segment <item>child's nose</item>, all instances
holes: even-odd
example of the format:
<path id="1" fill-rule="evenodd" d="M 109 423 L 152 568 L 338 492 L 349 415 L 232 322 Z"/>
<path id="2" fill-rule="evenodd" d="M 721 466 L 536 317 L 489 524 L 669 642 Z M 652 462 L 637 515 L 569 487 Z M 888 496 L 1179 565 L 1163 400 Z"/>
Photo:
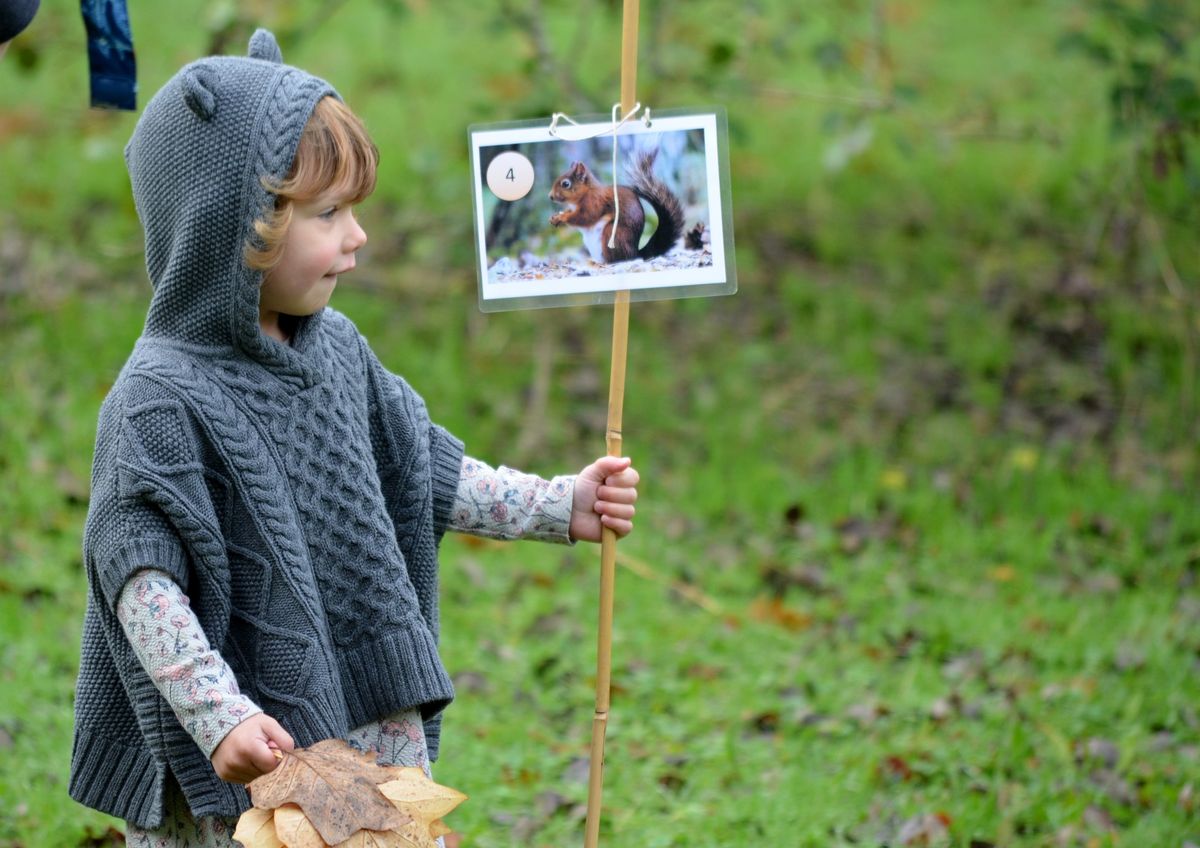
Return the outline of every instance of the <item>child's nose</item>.
<path id="1" fill-rule="evenodd" d="M 356 219 L 352 219 L 351 227 L 347 235 L 346 244 L 346 252 L 354 252 L 363 246 L 367 241 L 367 235 Z"/>

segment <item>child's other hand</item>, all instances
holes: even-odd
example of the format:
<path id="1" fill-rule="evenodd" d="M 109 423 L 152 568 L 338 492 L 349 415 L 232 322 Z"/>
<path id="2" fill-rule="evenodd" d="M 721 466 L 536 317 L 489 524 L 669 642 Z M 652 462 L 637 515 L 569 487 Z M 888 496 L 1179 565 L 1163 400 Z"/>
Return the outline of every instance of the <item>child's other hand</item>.
<path id="1" fill-rule="evenodd" d="M 604 456 L 583 469 L 576 479 L 569 531 L 571 539 L 596 542 L 600 541 L 602 528 L 611 528 L 619 538 L 631 533 L 639 474 L 632 466 L 630 459 Z"/>
<path id="2" fill-rule="evenodd" d="M 293 739 L 274 719 L 264 713 L 258 713 L 241 722 L 225 737 L 214 751 L 210 759 L 218 776 L 225 781 L 242 784 L 248 783 L 261 775 L 272 771 L 279 763 L 275 750 L 291 751 L 294 747 Z"/>

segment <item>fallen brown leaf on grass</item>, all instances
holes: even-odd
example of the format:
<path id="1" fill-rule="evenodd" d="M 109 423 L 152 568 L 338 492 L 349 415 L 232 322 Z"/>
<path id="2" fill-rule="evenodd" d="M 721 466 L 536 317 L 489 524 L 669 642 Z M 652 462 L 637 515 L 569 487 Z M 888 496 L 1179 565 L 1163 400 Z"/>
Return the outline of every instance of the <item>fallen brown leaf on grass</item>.
<path id="1" fill-rule="evenodd" d="M 315 745 L 284 754 L 279 767 L 248 785 L 254 806 L 240 818 L 233 838 L 247 848 L 437 848 L 436 839 L 451 832 L 440 819 L 465 799 L 466 795 L 428 780 L 421 768 L 379 766 L 371 754 L 357 751 L 341 740 L 326 740 Z"/>
<path id="2" fill-rule="evenodd" d="M 762 622 L 776 624 L 787 630 L 794 632 L 802 630 L 810 626 L 812 622 L 811 616 L 806 613 L 792 609 L 786 606 L 778 598 L 759 598 L 752 603 L 751 614 L 754 619 Z"/>

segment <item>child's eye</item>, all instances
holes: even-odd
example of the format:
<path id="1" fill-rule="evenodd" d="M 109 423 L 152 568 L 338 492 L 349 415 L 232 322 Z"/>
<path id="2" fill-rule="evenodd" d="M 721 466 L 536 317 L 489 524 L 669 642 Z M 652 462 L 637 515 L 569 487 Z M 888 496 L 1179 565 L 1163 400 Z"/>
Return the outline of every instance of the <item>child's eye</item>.
<path id="1" fill-rule="evenodd" d="M 331 219 L 335 215 L 339 208 L 335 206 L 327 209 L 319 213 L 318 217 L 327 220 Z"/>

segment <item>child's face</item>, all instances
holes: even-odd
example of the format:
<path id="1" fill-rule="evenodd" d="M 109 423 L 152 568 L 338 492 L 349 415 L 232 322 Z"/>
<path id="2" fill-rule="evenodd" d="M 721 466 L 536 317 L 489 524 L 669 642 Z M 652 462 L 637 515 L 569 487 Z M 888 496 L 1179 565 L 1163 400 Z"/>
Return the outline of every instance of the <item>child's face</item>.
<path id="1" fill-rule="evenodd" d="M 332 189 L 309 203 L 296 204 L 279 263 L 265 275 L 260 291 L 260 315 L 264 328 L 277 323 L 279 314 L 302 316 L 314 314 L 327 306 L 339 275 L 355 268 L 355 253 L 368 239 L 355 218 L 353 208 L 345 201 L 346 194 Z"/>

